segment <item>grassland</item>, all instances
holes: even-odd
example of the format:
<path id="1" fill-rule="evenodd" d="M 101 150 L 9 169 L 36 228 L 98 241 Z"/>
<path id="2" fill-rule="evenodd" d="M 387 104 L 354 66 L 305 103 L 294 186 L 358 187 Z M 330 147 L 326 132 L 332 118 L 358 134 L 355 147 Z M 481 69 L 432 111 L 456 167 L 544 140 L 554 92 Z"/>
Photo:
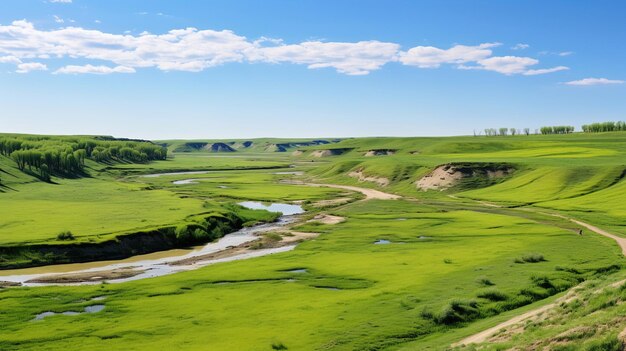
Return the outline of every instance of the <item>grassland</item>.
<path id="1" fill-rule="evenodd" d="M 309 218 L 321 211 L 346 218 L 342 224 L 300 223 L 296 230 L 322 233 L 318 238 L 300 244 L 294 251 L 248 260 L 216 264 L 198 270 L 134 282 L 85 286 L 0 289 L 0 350 L 57 350 L 76 347 L 93 350 L 190 350 L 221 349 L 258 350 L 444 350 L 459 339 L 534 307 L 547 303 L 574 286 L 605 286 L 622 277 L 623 255 L 613 240 L 586 231 L 581 237 L 575 224 L 540 213 L 558 213 L 584 220 L 619 235 L 626 235 L 625 134 L 618 133 L 549 136 L 349 139 L 330 144 L 298 146 L 301 156 L 261 149 L 220 153 L 199 150 L 174 154 L 169 160 L 137 165 L 91 165 L 89 178 L 56 180 L 56 185 L 39 182 L 15 171 L 9 160 L 0 159 L 0 168 L 15 175 L 1 196 L 0 209 L 12 219 L 0 221 L 0 245 L 19 245 L 56 240 L 55 232 L 70 229 L 86 242 L 147 227 L 183 223 L 197 214 L 222 211 L 234 202 L 246 199 L 279 202 L 304 201 Z M 566 329 L 603 323 L 612 325 L 585 333 L 581 343 L 562 350 L 591 349 L 617 340 L 617 333 L 626 327 L 626 320 L 618 319 L 623 289 L 610 289 L 605 293 L 581 292 L 581 305 L 562 306 L 561 319 L 538 322 L 522 333 L 486 348 L 499 350 L 543 340 L 545 346 Z M 490 163 L 510 165 L 514 171 L 499 179 L 465 179 L 442 191 L 420 191 L 414 183 L 439 165 L 460 162 L 477 167 Z M 365 186 L 401 195 L 404 199 L 356 201 L 321 210 L 311 205 L 317 201 L 345 197 L 360 199 L 359 195 L 344 190 L 291 184 L 296 181 Z M 103 312 L 70 316 L 59 315 L 32 322 L 37 313 L 81 310 L 95 296 L 105 296 Z M 212 170 L 202 174 L 139 177 L 148 173 L 162 173 L 178 170 Z M 312 157 L 313 151 L 337 148 L 349 150 L 338 156 Z M 357 171 L 371 178 L 386 178 L 388 186 L 349 175 Z M 394 150 L 387 156 L 363 156 L 371 150 Z M 171 151 L 184 142 L 166 142 Z M 303 175 L 275 173 L 302 170 Z M 187 184 L 172 183 L 183 179 L 195 179 Z"/>

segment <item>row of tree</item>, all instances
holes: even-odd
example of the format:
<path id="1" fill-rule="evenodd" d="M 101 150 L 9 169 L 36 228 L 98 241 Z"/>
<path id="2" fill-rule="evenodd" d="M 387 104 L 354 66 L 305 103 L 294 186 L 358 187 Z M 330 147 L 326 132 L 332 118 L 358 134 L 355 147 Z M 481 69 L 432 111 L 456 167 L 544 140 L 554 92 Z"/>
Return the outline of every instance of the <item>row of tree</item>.
<path id="1" fill-rule="evenodd" d="M 484 129 L 484 136 L 489 136 L 528 135 L 533 134 L 529 128 L 520 129 L 514 128 L 488 128 Z M 547 126 L 539 129 L 534 129 L 534 134 L 568 134 L 574 132 L 575 128 L 572 126 Z M 474 136 L 479 136 L 480 132 L 478 133 L 474 130 Z"/>
<path id="2" fill-rule="evenodd" d="M 626 131 L 626 122 L 622 121 L 613 122 L 609 121 L 610 122 L 601 122 L 582 125 L 582 131 L 588 133 L 608 132 L 619 131 Z M 486 136 L 496 136 L 519 135 L 524 134 L 530 136 L 531 132 L 529 128 L 520 129 L 512 128 L 488 128 L 483 130 Z M 544 126 L 539 129 L 535 129 L 534 134 L 569 134 L 575 131 L 575 126 Z M 474 136 L 478 136 L 482 133 L 474 131 Z"/>
<path id="3" fill-rule="evenodd" d="M 569 134 L 574 132 L 576 127 L 572 126 L 545 126 L 540 128 L 541 135 L 542 134 Z"/>
<path id="4" fill-rule="evenodd" d="M 510 134 L 511 135 L 521 135 L 523 134 L 528 135 L 532 134 L 529 128 L 520 129 L 512 128 L 501 128 L 497 129 L 493 128 L 485 128 L 484 132 L 486 136 L 506 136 Z M 476 132 L 474 132 L 474 135 L 477 136 Z M 535 133 L 537 132 L 536 130 Z"/>
<path id="5" fill-rule="evenodd" d="M 622 121 L 618 121 L 616 122 L 609 122 L 593 123 L 582 126 L 583 132 L 592 133 L 603 132 L 622 131 L 626 131 L 626 122 Z"/>
<path id="6" fill-rule="evenodd" d="M 51 175 L 65 176 L 82 174 L 86 159 L 107 163 L 122 162 L 141 163 L 156 160 L 164 160 L 167 156 L 167 148 L 147 141 L 122 141 L 113 139 L 101 140 L 93 138 L 58 137 L 19 135 L 0 136 L 0 154 L 9 157 L 16 162 L 19 169 L 23 171 L 27 169 L 32 172 L 37 172 L 42 179 L 49 180 Z"/>

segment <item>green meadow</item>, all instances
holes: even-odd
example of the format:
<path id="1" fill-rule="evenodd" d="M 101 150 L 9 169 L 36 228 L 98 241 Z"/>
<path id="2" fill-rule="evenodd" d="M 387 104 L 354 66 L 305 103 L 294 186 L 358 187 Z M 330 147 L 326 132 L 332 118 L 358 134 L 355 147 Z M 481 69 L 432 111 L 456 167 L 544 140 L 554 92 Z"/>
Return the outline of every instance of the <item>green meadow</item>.
<path id="1" fill-rule="evenodd" d="M 359 138 L 340 140 L 267 139 L 203 141 L 155 141 L 169 151 L 166 159 L 140 162 L 86 160 L 84 173 L 75 177 L 53 175 L 50 183 L 17 168 L 13 160 L 0 155 L 0 248 L 39 245 L 98 244 L 151 229 L 192 224 L 200 216 L 239 216 L 246 225 L 275 218 L 262 211 L 243 211 L 233 205 L 244 200 L 302 204 L 307 211 L 292 229 L 321 235 L 298 244 L 294 250 L 251 259 L 219 263 L 191 271 L 129 282 L 74 286 L 0 287 L 0 350 L 58 350 L 75 348 L 104 350 L 446 350 L 462 339 L 580 288 L 579 305 L 561 304 L 553 319 L 538 322 L 517 335 L 497 343 L 480 345 L 486 349 L 528 348 L 538 339 L 550 346 L 558 339 L 568 349 L 610 350 L 626 323 L 622 317 L 623 288 L 609 286 L 623 277 L 624 258 L 616 241 L 584 229 L 582 236 L 577 225 L 551 213 L 579 219 L 620 236 L 626 236 L 626 133 L 613 133 L 492 137 L 392 138 Z M 310 186 L 305 183 L 357 186 L 402 196 L 397 200 L 366 199 L 364 194 L 339 188 Z M 425 191 L 417 186 L 440 166 L 452 166 L 449 184 Z M 320 213 L 345 218 L 336 224 L 307 221 Z M 105 306 L 102 312 L 62 315 L 97 303 Z M 595 330 L 556 339 L 556 335 L 581 326 Z M 49 311 L 59 314 L 33 321 L 37 314 Z M 57 236 L 67 230 L 75 236 L 70 242 Z M 429 177 L 438 187 L 446 174 Z M 185 171 L 197 172 L 189 174 L 166 174 Z M 331 202 L 341 197 L 350 201 Z"/>

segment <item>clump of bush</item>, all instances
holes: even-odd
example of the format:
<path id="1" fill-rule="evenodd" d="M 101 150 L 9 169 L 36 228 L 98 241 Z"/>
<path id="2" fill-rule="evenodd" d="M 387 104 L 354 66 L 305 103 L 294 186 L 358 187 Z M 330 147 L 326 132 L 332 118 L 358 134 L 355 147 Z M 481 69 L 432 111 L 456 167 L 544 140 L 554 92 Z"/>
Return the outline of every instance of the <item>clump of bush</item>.
<path id="1" fill-rule="evenodd" d="M 283 343 L 279 342 L 277 343 L 272 343 L 271 348 L 272 346 L 272 350 L 288 350 L 288 349 Z"/>
<path id="2" fill-rule="evenodd" d="M 75 240 L 75 237 L 71 231 L 62 231 L 64 232 L 60 232 L 57 236 L 57 239 L 60 240 L 64 241 Z"/>
<path id="3" fill-rule="evenodd" d="M 281 235 L 277 233 L 273 233 L 271 232 L 269 233 L 265 233 L 262 238 L 256 241 L 251 245 L 250 244 L 250 249 L 256 250 L 275 247 L 275 244 L 281 241 L 282 239 Z"/>
<path id="4" fill-rule="evenodd" d="M 264 236 L 264 238 L 268 240 L 268 241 L 275 242 L 281 241 L 282 239 L 281 235 L 277 233 L 265 233 Z"/>
<path id="5" fill-rule="evenodd" d="M 484 276 L 481 276 L 477 278 L 476 281 L 478 284 L 486 286 L 492 286 L 496 284 L 491 281 L 491 280 Z"/>
<path id="6" fill-rule="evenodd" d="M 495 288 L 489 288 L 478 293 L 477 295 L 480 299 L 481 298 L 487 299 L 491 301 L 503 301 L 508 299 L 508 297 L 506 294 Z"/>
<path id="7" fill-rule="evenodd" d="M 521 264 L 526 263 L 535 263 L 547 261 L 543 255 L 539 254 L 527 254 L 529 255 L 525 255 L 520 258 L 515 258 L 514 262 L 517 263 Z"/>
<path id="8" fill-rule="evenodd" d="M 449 302 L 449 303 L 439 314 L 435 316 L 434 321 L 439 324 L 449 325 L 471 320 L 477 318 L 480 314 L 478 302 L 474 300 L 466 300 L 456 299 Z"/>

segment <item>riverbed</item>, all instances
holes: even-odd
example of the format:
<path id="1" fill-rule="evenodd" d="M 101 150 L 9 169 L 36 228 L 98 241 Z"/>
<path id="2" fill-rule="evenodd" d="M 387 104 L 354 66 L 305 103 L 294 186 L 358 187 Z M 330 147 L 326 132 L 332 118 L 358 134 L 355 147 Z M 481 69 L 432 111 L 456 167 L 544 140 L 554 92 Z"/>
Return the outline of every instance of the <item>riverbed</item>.
<path id="1" fill-rule="evenodd" d="M 112 283 L 117 283 L 161 276 L 195 269 L 217 263 L 244 259 L 293 250 L 293 245 L 267 249 L 261 249 L 218 259 L 194 260 L 194 264 L 182 265 L 172 263 L 192 258 L 204 256 L 226 250 L 257 240 L 259 235 L 265 232 L 275 231 L 295 222 L 304 211 L 300 205 L 276 203 L 266 204 L 248 201 L 239 203 L 242 206 L 253 209 L 263 209 L 275 212 L 281 212 L 282 216 L 275 222 L 248 227 L 226 235 L 214 242 L 188 249 L 176 249 L 135 256 L 123 260 L 68 264 L 0 271 L 0 281 L 5 281 L 19 283 L 25 286 L 68 285 L 100 284 L 103 280 Z M 87 281 L 64 283 L 60 278 L 55 281 L 54 277 L 62 278 L 70 275 L 78 275 L 89 276 L 93 278 Z M 110 275 L 110 273 L 123 271 L 127 274 Z M 106 279 L 116 275 L 118 279 Z M 55 282 L 36 282 L 41 280 Z"/>

